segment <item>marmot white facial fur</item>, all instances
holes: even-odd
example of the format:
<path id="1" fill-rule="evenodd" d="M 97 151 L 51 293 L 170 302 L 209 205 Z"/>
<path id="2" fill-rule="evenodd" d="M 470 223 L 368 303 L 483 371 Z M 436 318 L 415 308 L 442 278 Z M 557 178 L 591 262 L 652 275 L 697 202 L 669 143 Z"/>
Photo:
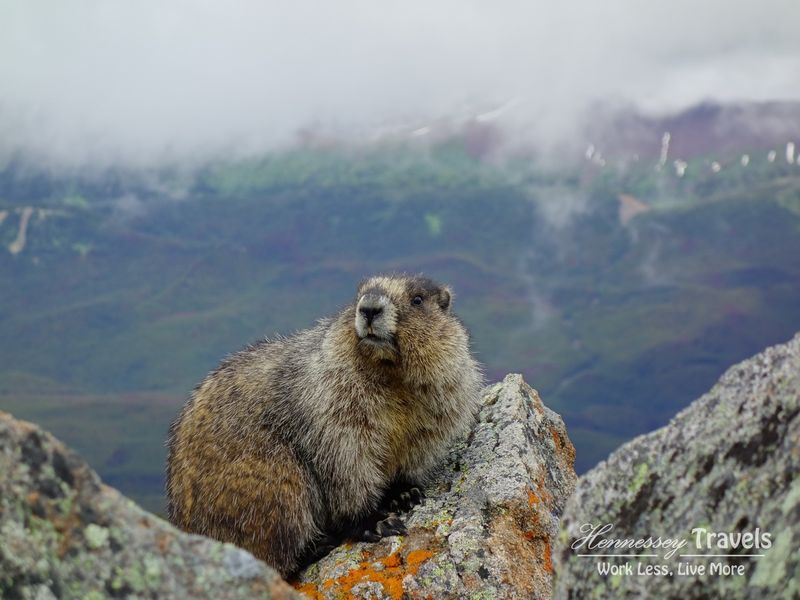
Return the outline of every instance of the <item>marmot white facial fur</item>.
<path id="1" fill-rule="evenodd" d="M 419 490 L 428 480 L 433 469 L 442 462 L 452 441 L 469 430 L 479 406 L 482 372 L 470 352 L 467 331 L 451 313 L 452 293 L 448 288 L 422 277 L 378 276 L 361 282 L 354 302 L 337 315 L 290 337 L 259 342 L 229 357 L 197 387 L 169 431 L 167 473 L 168 514 L 171 521 L 180 528 L 241 546 L 288 576 L 346 536 L 369 540 L 405 532 L 401 519 L 387 512 L 390 502 L 399 492 L 402 506 L 419 500 Z"/>

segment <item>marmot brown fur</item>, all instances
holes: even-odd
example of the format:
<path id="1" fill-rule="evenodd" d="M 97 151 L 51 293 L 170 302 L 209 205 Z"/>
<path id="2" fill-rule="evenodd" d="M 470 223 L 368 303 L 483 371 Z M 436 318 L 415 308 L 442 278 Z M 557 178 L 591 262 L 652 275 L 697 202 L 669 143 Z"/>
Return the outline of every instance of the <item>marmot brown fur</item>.
<path id="1" fill-rule="evenodd" d="M 471 354 L 467 332 L 451 312 L 452 294 L 448 288 L 422 277 L 378 276 L 362 281 L 353 304 L 314 327 L 287 338 L 262 341 L 229 357 L 196 388 L 169 432 L 167 475 L 168 514 L 171 521 L 186 531 L 202 534 L 246 548 L 287 577 L 346 537 L 370 540 L 406 532 L 401 520 L 384 510 L 391 495 L 406 488 L 413 490 L 400 496 L 407 507 L 420 496 L 417 486 L 423 486 L 456 437 L 468 431 L 479 404 L 482 374 Z"/>

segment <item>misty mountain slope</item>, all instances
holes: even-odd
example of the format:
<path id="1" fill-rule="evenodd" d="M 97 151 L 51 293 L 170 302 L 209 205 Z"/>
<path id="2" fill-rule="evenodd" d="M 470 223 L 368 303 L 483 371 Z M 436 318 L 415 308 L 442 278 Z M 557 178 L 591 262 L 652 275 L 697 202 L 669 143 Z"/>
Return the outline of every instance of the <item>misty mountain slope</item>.
<path id="1" fill-rule="evenodd" d="M 31 217 L 23 252 L 0 252 L 0 408 L 43 424 L 83 453 L 103 477 L 152 508 L 159 509 L 165 430 L 190 388 L 226 354 L 260 337 L 304 328 L 350 301 L 358 280 L 367 273 L 394 270 L 419 271 L 454 285 L 456 310 L 472 332 L 476 352 L 492 380 L 519 370 L 566 420 L 582 471 L 623 441 L 659 426 L 712 383 L 726 367 L 765 346 L 781 341 L 800 327 L 800 175 L 786 166 L 761 164 L 713 175 L 698 168 L 683 179 L 645 167 L 623 171 L 582 169 L 545 172 L 524 161 L 494 165 L 474 157 L 451 141 L 426 151 L 387 149 L 339 157 L 327 150 L 307 150 L 250 161 L 216 165 L 194 175 L 107 173 L 86 178 L 28 177 L 6 170 L 0 178 L 0 209 L 9 213 L 0 226 L 0 241 L 6 248 L 17 238 L 22 206 L 34 206 L 52 213 Z M 648 208 L 622 225 L 619 194 L 630 194 Z"/>

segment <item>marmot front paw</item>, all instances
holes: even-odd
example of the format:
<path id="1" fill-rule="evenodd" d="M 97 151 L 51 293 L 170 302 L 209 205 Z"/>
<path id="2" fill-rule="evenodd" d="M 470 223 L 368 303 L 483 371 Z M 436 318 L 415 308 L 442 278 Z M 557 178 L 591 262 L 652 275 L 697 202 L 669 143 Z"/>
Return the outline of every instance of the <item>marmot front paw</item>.
<path id="1" fill-rule="evenodd" d="M 386 517 L 376 522 L 374 528 L 370 529 L 364 529 L 361 534 L 360 541 L 373 542 L 377 542 L 383 538 L 398 535 L 407 535 L 407 530 L 401 519 L 395 513 L 391 513 Z"/>
<path id="2" fill-rule="evenodd" d="M 403 491 L 399 492 L 395 497 L 387 498 L 386 507 L 389 512 L 406 512 L 411 510 L 414 506 L 423 504 L 425 497 L 424 493 L 421 488 L 415 486 Z"/>

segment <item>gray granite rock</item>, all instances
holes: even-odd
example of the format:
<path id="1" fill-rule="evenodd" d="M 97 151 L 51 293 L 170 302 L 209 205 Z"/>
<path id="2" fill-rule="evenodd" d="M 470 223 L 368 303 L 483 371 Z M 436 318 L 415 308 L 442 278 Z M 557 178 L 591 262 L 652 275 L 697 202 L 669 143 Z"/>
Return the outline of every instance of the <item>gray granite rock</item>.
<path id="1" fill-rule="evenodd" d="M 240 548 L 180 532 L 162 520 L 144 511 L 116 491 L 102 484 L 95 473 L 74 453 L 49 434 L 29 423 L 15 420 L 8 413 L 0 412 L 0 598 L 99 600 L 103 598 L 296 598 L 300 597 L 276 572 Z"/>
<path id="2" fill-rule="evenodd" d="M 574 450 L 560 417 L 543 405 L 536 392 L 517 375 L 508 375 L 503 382 L 486 389 L 478 423 L 469 438 L 453 450 L 448 463 L 429 490 L 425 504 L 414 508 L 406 520 L 409 535 L 389 538 L 374 544 L 358 543 L 341 547 L 301 574 L 297 587 L 309 596 L 319 598 L 550 598 L 552 579 L 551 548 L 558 530 L 558 520 L 575 483 Z"/>
<path id="3" fill-rule="evenodd" d="M 787 344 L 776 346 L 728 370 L 713 389 L 680 413 L 666 427 L 627 443 L 582 478 L 567 506 L 555 558 L 556 598 L 800 598 L 800 334 Z M 613 529 L 599 537 L 609 539 L 668 538 L 687 543 L 668 559 L 664 548 L 626 549 L 574 547 L 586 534 L 587 523 L 593 526 L 612 525 Z M 630 564 L 633 574 L 601 575 L 597 569 L 604 559 L 577 556 L 581 553 L 655 553 L 656 558 L 609 558 L 608 564 Z M 710 540 L 705 532 L 754 534 L 748 548 L 732 548 L 735 537 L 721 547 L 719 535 Z M 664 566 L 664 575 L 637 575 L 639 567 Z M 689 554 L 760 554 L 764 556 L 698 557 L 680 557 Z M 691 568 L 705 567 L 705 573 L 684 574 Z M 710 573 L 712 569 L 734 570 L 733 574 Z"/>
<path id="4" fill-rule="evenodd" d="M 553 572 L 551 552 L 564 504 L 575 486 L 574 451 L 560 417 L 548 409 L 519 375 L 509 375 L 502 383 L 486 388 L 479 421 L 467 440 L 455 447 L 422 506 L 416 507 L 406 519 L 409 534 L 372 544 L 347 544 L 305 571 L 294 586 L 312 598 L 550 598 Z M 101 483 L 96 474 L 73 452 L 40 428 L 0 413 L 0 598 L 96 600 L 102 598 L 285 598 L 300 597 L 276 572 L 243 550 L 179 531 Z"/>

